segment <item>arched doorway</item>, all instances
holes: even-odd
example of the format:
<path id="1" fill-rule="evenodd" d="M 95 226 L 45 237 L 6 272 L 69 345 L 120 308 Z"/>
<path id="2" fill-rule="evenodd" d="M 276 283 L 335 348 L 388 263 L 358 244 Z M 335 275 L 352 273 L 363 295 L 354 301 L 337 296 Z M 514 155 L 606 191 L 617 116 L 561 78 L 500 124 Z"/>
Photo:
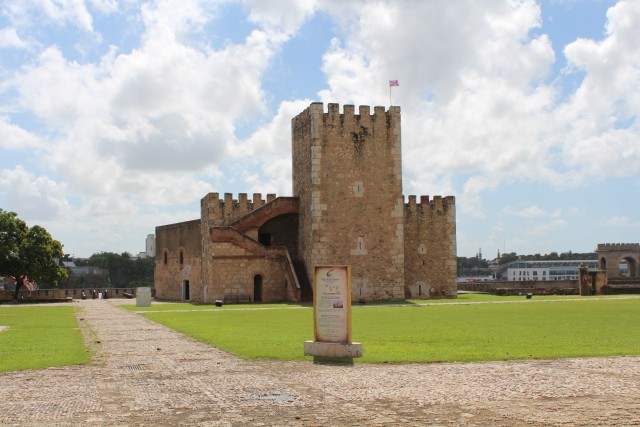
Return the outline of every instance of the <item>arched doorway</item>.
<path id="1" fill-rule="evenodd" d="M 262 302 L 263 296 L 262 297 L 263 287 L 263 277 L 259 274 L 254 276 L 254 289 L 253 293 L 254 295 L 254 299 L 253 297 L 254 302 Z"/>
<path id="2" fill-rule="evenodd" d="M 188 280 L 184 280 L 183 283 L 183 298 L 185 301 L 189 301 L 190 299 L 190 289 L 189 282 Z"/>

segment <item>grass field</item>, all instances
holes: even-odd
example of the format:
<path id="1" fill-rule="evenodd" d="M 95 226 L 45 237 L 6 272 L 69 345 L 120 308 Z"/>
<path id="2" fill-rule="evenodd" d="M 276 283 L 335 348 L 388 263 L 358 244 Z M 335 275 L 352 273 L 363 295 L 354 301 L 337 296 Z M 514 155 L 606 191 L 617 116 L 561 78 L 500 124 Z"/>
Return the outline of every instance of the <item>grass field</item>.
<path id="1" fill-rule="evenodd" d="M 408 301 L 402 306 L 369 305 L 353 307 L 353 341 L 363 342 L 364 356 L 356 362 L 411 362 L 476 361 L 594 356 L 640 355 L 640 298 L 582 297 L 535 297 L 531 301 L 520 297 L 500 297 L 488 295 L 462 295 L 456 300 L 426 301 Z M 313 339 L 313 317 L 311 308 L 295 304 L 229 305 L 222 307 L 186 304 L 154 304 L 148 308 L 128 307 L 141 312 L 150 319 L 244 358 L 261 358 L 286 360 L 309 359 L 302 354 L 303 341 Z"/>
<path id="2" fill-rule="evenodd" d="M 7 307 L 0 307 L 0 326 L 9 327 L 0 333 L 0 372 L 43 368 L 88 363 L 91 356 L 85 349 L 81 333 L 78 329 L 74 307 L 48 306 Z"/>

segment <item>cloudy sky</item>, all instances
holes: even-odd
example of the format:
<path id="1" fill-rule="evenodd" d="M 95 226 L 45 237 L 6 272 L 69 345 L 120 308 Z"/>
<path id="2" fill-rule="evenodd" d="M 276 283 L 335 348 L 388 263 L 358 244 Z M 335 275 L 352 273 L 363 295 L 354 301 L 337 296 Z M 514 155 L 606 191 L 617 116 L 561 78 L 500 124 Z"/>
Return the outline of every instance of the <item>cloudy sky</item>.
<path id="1" fill-rule="evenodd" d="M 522 254 L 594 250 L 598 242 L 640 242 L 640 0 L 383 0 L 373 1 L 353 0 L 0 0 L 0 208 L 15 212 L 30 225 L 40 224 L 64 244 L 64 252 L 85 257 L 100 251 L 139 253 L 155 226 L 199 218 L 199 201 L 207 192 L 291 195 L 290 119 L 314 101 L 389 107 L 389 79 L 400 80 L 392 95 L 393 104 L 402 107 L 404 194 L 456 195 L 458 256 L 474 256 L 481 248 L 484 258 L 494 258 L 498 250 Z"/>

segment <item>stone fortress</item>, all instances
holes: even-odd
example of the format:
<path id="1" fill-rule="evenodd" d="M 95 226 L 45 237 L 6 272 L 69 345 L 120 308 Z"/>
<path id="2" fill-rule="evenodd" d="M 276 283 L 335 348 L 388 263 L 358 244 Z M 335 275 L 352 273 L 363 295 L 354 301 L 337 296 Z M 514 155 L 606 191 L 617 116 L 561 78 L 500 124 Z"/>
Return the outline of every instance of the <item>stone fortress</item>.
<path id="1" fill-rule="evenodd" d="M 218 193 L 209 193 L 201 201 L 201 219 L 156 227 L 156 249 L 155 287 L 157 299 L 211 303 L 217 302 L 303 301 L 312 299 L 311 276 L 315 265 L 350 265 L 352 273 L 352 296 L 354 300 L 400 300 L 406 298 L 456 298 L 456 222 L 454 197 L 409 196 L 406 202 L 402 192 L 401 134 L 401 107 L 375 107 L 372 115 L 369 106 L 360 106 L 357 114 L 353 105 L 344 105 L 342 115 L 337 104 L 329 104 L 327 113 L 322 103 L 313 103 L 292 120 L 293 197 L 254 194 L 251 201 L 243 192 L 235 199 L 227 192 L 222 199 Z"/>

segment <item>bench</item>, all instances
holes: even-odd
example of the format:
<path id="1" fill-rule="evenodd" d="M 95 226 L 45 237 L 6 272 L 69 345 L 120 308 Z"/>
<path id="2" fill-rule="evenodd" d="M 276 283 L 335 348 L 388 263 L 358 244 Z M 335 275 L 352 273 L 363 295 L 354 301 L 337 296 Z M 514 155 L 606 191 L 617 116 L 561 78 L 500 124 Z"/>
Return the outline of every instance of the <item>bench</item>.
<path id="1" fill-rule="evenodd" d="M 250 296 L 246 294 L 228 294 L 224 296 L 223 301 L 224 304 L 249 304 L 252 302 Z"/>

